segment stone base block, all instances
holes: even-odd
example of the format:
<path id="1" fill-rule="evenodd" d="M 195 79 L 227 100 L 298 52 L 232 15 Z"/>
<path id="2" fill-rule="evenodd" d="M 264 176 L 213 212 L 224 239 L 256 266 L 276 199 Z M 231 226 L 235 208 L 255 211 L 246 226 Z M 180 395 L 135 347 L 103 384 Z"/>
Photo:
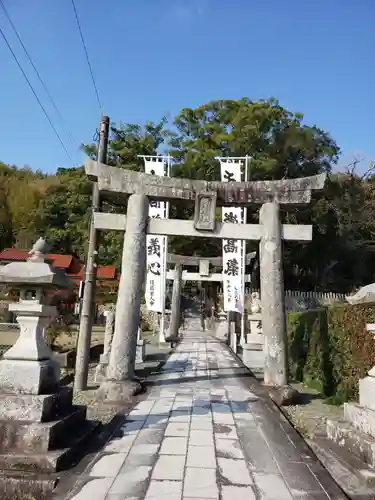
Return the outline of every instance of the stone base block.
<path id="1" fill-rule="evenodd" d="M 110 404 L 117 405 L 127 404 L 131 402 L 133 397 L 141 392 L 143 388 L 139 380 L 126 380 L 120 381 L 104 380 L 96 393 L 95 398 L 96 401 Z"/>
<path id="2" fill-rule="evenodd" d="M 215 333 L 216 337 L 220 340 L 225 340 L 227 334 L 228 328 L 228 326 L 226 322 L 219 322 L 216 327 L 216 331 Z"/>
<path id="3" fill-rule="evenodd" d="M 327 420 L 326 433 L 327 431 L 327 437 L 340 446 L 352 453 L 358 458 L 372 467 L 375 467 L 375 439 L 353 427 L 350 423 L 343 421 L 335 421 Z"/>
<path id="4" fill-rule="evenodd" d="M 58 391 L 54 394 L 38 395 L 0 393 L 0 420 L 16 420 L 23 421 L 44 422 L 52 420 L 65 413 L 71 407 L 73 394 L 72 388 L 64 387 L 60 387 Z"/>
<path id="5" fill-rule="evenodd" d="M 2 493 L 1 499 L 12 499 L 28 497 L 42 499 L 46 492 L 50 493 L 55 483 L 55 477 L 52 473 L 69 468 L 83 457 L 87 444 L 99 423 L 86 421 L 86 407 L 72 405 L 72 388 L 58 387 L 54 394 L 18 394 L 7 392 L 0 393 L 0 489 Z M 46 372 L 51 368 L 50 363 L 38 363 L 34 361 L 31 368 L 27 362 L 30 373 L 35 375 L 35 365 L 40 365 L 40 380 L 44 380 L 45 374 L 43 370 L 47 364 Z M 1 368 L 0 373 L 3 377 L 8 365 L 7 360 L 3 360 L 0 364 Z M 32 388 L 38 387 L 34 377 L 29 383 Z M 21 361 L 23 373 L 28 371 Z M 17 365 L 17 361 L 12 360 L 12 365 Z M 46 387 L 41 383 L 39 387 Z"/>
<path id="6" fill-rule="evenodd" d="M 16 450 L 21 450 L 25 452 L 41 453 L 58 449 L 64 449 L 66 445 L 66 438 L 74 430 L 85 422 L 86 418 L 86 407 L 82 406 L 72 406 L 69 412 L 60 418 L 49 422 L 29 422 L 8 420 L 4 421 L 0 421 L 0 450 L 3 452 L 13 452 Z"/>
<path id="7" fill-rule="evenodd" d="M 88 442 L 99 423 L 86 421 L 86 407 L 72 406 L 72 389 L 63 387 L 54 394 L 45 395 L 0 393 L 0 489 L 2 493 L 1 499 L 32 498 L 41 499 L 45 496 L 49 498 L 56 481 L 56 477 L 53 473 L 69 468 L 83 457 Z"/>
<path id="8" fill-rule="evenodd" d="M 76 427 L 76 429 L 70 433 L 65 433 L 64 438 L 64 448 L 41 453 L 32 453 L 29 451 L 0 452 L 0 469 L 10 475 L 20 471 L 46 474 L 61 471 L 70 467 L 80 459 L 82 458 L 85 448 L 92 437 L 99 424 L 97 422 L 85 421 L 84 423 Z"/>
<path id="9" fill-rule="evenodd" d="M 106 376 L 107 368 L 108 365 L 106 364 L 99 363 L 96 368 L 95 373 L 95 378 L 94 378 L 96 383 L 100 383 L 104 381 Z"/>
<path id="10" fill-rule="evenodd" d="M 250 369 L 259 371 L 264 369 L 264 360 L 265 358 L 263 348 L 263 343 L 247 343 L 243 345 L 243 363 Z"/>
<path id="11" fill-rule="evenodd" d="M 143 363 L 145 359 L 146 349 L 145 342 L 142 340 L 138 340 L 137 344 L 136 353 L 136 357 L 135 362 L 138 363 Z"/>
<path id="12" fill-rule="evenodd" d="M 358 404 L 352 403 L 344 403 L 344 417 L 345 421 L 349 423 L 356 429 L 374 438 L 375 438 L 375 410 L 363 407 Z"/>
<path id="13" fill-rule="evenodd" d="M 264 336 L 263 334 L 255 333 L 248 333 L 246 339 L 246 343 L 251 344 L 261 344 L 263 347 L 264 343 Z"/>
<path id="14" fill-rule="evenodd" d="M 369 409 L 375 410 L 375 378 L 368 376 L 359 380 L 359 404 L 364 407 L 371 408 Z"/>
<path id="15" fill-rule="evenodd" d="M 58 363 L 52 359 L 43 361 L 15 360 L 4 359 L 0 361 L 0 390 L 5 392 L 27 394 L 50 394 L 58 391 L 60 376 L 60 368 Z"/>
<path id="16" fill-rule="evenodd" d="M 99 359 L 99 363 L 103 365 L 108 365 L 109 361 L 109 356 L 110 355 L 102 353 L 104 354 L 101 354 Z"/>
<path id="17" fill-rule="evenodd" d="M 2 493 L 2 500 L 28 499 L 49 500 L 56 485 L 58 480 L 57 478 L 50 474 L 46 475 L 40 474 L 20 472 L 19 473 L 13 472 L 11 475 L 5 472 L 0 474 L 0 490 Z"/>
<path id="18" fill-rule="evenodd" d="M 348 496 L 347 498 L 369 500 L 375 497 L 375 470 L 352 454 L 324 436 L 315 435 L 314 438 L 309 440 L 308 444 L 319 460 Z"/>
<path id="19" fill-rule="evenodd" d="M 253 336 L 256 335 L 261 335 L 262 333 L 262 324 L 260 319 L 257 320 L 255 319 L 250 318 L 249 325 L 249 331 Z"/>

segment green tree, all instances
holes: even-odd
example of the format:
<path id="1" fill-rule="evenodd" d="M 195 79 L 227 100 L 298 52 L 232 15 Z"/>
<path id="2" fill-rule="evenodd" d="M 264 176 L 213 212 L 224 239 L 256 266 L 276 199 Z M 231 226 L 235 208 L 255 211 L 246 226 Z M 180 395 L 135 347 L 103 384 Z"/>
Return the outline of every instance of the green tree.
<path id="1" fill-rule="evenodd" d="M 345 172 L 331 174 L 326 183 L 324 192 L 307 207 L 290 210 L 285 218 L 286 222 L 307 224 L 312 222 L 313 228 L 313 241 L 305 244 L 297 243 L 284 245 L 284 256 L 287 262 L 291 262 L 286 280 L 292 288 L 329 290 L 346 292 L 350 292 L 354 286 L 361 286 L 374 280 L 375 272 L 374 246 L 375 228 L 375 187 L 367 175 L 361 176 L 357 175 L 354 170 L 350 169 Z"/>
<path id="2" fill-rule="evenodd" d="M 11 214 L 8 203 L 7 195 L 6 191 L 4 187 L 0 185 L 0 248 L 1 250 L 12 245 L 13 238 L 12 229 L 12 221 Z"/>
<path id="3" fill-rule="evenodd" d="M 219 156 L 251 156 L 248 180 L 276 179 L 308 176 L 331 171 L 332 164 L 336 163 L 339 153 L 339 148 L 330 136 L 318 127 L 304 125 L 302 113 L 292 113 L 284 108 L 274 99 L 255 101 L 245 98 L 238 100 L 225 100 L 213 101 L 194 109 L 184 108 L 176 118 L 174 124 L 176 130 L 170 136 L 170 153 L 177 161 L 172 175 L 209 180 L 216 180 L 220 179 L 219 163 L 215 158 Z M 193 239 L 174 237 L 171 241 L 171 248 L 178 250 L 186 249 L 184 253 L 202 255 L 221 255 L 221 242 L 209 240 L 204 242 Z M 171 209 L 172 215 L 181 218 L 192 218 L 193 209 L 173 203 Z M 257 222 L 259 207 L 251 207 L 248 211 L 248 221 Z M 258 247 L 255 243 L 249 243 L 248 247 L 250 252 Z"/>
<path id="4" fill-rule="evenodd" d="M 143 170 L 144 161 L 139 155 L 157 155 L 169 136 L 169 132 L 166 128 L 167 120 L 164 118 L 157 123 L 149 121 L 142 127 L 136 124 L 121 124 L 120 126 L 112 125 L 110 131 L 110 136 L 108 144 L 107 164 L 132 170 L 139 171 Z M 110 231 L 102 234 L 98 260 L 99 264 L 108 265 L 114 264 L 120 271 L 123 241 L 123 234 L 116 232 Z M 108 201 L 103 203 L 102 210 L 106 212 L 118 212 L 126 213 L 126 206 L 119 200 L 115 200 L 114 204 Z M 93 144 L 87 144 L 82 147 L 87 155 L 96 160 L 97 145 Z"/>
<path id="5" fill-rule="evenodd" d="M 13 165 L 7 165 L 0 162 L 0 187 L 2 191 L 2 211 L 4 219 L 8 220 L 8 225 L 12 230 L 12 234 L 7 237 L 7 246 L 11 246 L 15 244 L 17 248 L 30 248 L 36 237 L 36 224 L 35 213 L 53 176 L 47 176 L 38 171 L 34 173 L 31 168 L 27 167 L 19 169 Z"/>
<path id="6" fill-rule="evenodd" d="M 84 257 L 87 244 L 89 223 L 91 212 L 91 195 L 92 187 L 90 182 L 85 174 L 83 166 L 79 168 L 59 168 L 56 174 L 56 182 L 47 189 L 43 198 L 38 208 L 36 215 L 38 230 L 38 234 L 44 234 L 53 246 L 53 249 L 58 252 L 74 253 Z"/>
<path id="7" fill-rule="evenodd" d="M 237 100 L 216 100 L 195 109 L 184 108 L 177 117 L 174 123 L 176 130 L 170 139 L 171 153 L 180 165 L 177 170 L 192 177 L 206 179 L 219 179 L 219 167 L 215 156 L 251 156 L 250 180 L 292 178 L 313 175 L 324 171 L 329 172 L 333 163 L 337 161 L 339 148 L 329 135 L 318 127 L 303 125 L 303 115 L 299 113 L 292 113 L 281 106 L 276 99 L 253 101 L 248 98 Z"/>
<path id="8" fill-rule="evenodd" d="M 171 133 L 166 128 L 167 121 L 165 117 L 157 123 L 150 121 L 146 123 L 144 127 L 136 124 L 128 124 L 112 125 L 110 129 L 110 137 L 108 143 L 108 157 L 107 164 L 138 171 L 142 170 L 143 166 L 143 159 L 138 155 L 156 155 L 160 152 L 160 148 Z M 97 144 L 84 144 L 83 149 L 87 155 L 96 160 Z"/>
<path id="9" fill-rule="evenodd" d="M 194 109 L 185 108 L 176 117 L 170 131 L 165 118 L 156 123 L 148 122 L 143 126 L 135 124 L 119 124 L 111 127 L 108 149 L 108 164 L 139 171 L 143 169 L 143 160 L 139 155 L 169 154 L 175 159 L 171 175 L 210 180 L 220 179 L 218 156 L 250 156 L 249 180 L 274 179 L 301 177 L 326 172 L 330 175 L 325 188 L 309 205 L 281 211 L 283 222 L 313 224 L 313 242 L 299 243 L 285 242 L 283 253 L 286 284 L 288 288 L 348 290 L 354 285 L 362 285 L 374 280 L 375 272 L 374 246 L 375 236 L 375 178 L 370 170 L 365 176 L 358 176 L 354 168 L 337 175 L 330 172 L 339 155 L 339 148 L 328 133 L 316 126 L 305 125 L 302 114 L 289 112 L 274 99 L 255 101 L 245 98 L 238 100 L 216 100 Z M 91 207 L 91 185 L 82 168 L 59 169 L 56 175 L 47 175 L 27 169 L 0 163 L 0 203 L 3 211 L 0 226 L 0 246 L 15 244 L 20 247 L 29 247 L 38 235 L 45 234 L 53 244 L 55 251 L 76 253 L 83 259 L 86 255 Z M 169 251 L 182 254 L 207 256 L 221 255 L 221 240 L 173 237 L 169 239 Z M 120 266 L 122 250 L 123 233 L 108 232 L 101 235 L 99 263 Z M 170 218 L 192 219 L 194 205 L 176 201 L 170 205 Z M 125 202 L 118 200 L 103 202 L 103 211 L 126 212 Z M 248 222 L 258 222 L 259 207 L 248 207 Z M 90 157 L 96 158 L 96 144 L 87 144 L 82 147 Z M 246 248 L 250 251 L 258 248 L 258 242 L 249 242 Z"/>

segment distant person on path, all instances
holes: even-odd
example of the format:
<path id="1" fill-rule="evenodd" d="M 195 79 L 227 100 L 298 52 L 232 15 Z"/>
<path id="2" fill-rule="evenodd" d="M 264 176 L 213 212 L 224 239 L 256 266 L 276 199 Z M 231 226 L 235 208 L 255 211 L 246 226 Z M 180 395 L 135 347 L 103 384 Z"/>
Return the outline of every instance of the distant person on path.
<path id="1" fill-rule="evenodd" d="M 200 318 L 202 331 L 205 331 L 205 319 L 206 315 L 205 310 L 205 305 L 204 301 L 201 301 L 200 306 Z"/>
<path id="2" fill-rule="evenodd" d="M 180 328 L 185 330 L 185 320 L 186 316 L 187 300 L 185 296 L 186 295 L 181 295 L 180 310 Z"/>
<path id="3" fill-rule="evenodd" d="M 185 310 L 181 308 L 180 313 L 180 325 L 181 329 L 184 329 L 185 331 Z"/>

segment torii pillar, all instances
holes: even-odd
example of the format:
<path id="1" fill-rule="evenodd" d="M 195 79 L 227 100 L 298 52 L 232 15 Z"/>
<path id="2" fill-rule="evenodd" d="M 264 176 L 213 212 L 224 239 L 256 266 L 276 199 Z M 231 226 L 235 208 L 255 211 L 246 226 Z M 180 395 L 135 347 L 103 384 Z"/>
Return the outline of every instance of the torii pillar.
<path id="1" fill-rule="evenodd" d="M 262 227 L 262 237 L 260 241 L 260 272 L 262 315 L 262 330 L 264 337 L 264 385 L 283 386 L 288 385 L 288 348 L 286 326 L 282 250 L 282 228 L 280 220 L 279 207 L 278 203 L 266 203 L 260 208 L 259 221 Z"/>

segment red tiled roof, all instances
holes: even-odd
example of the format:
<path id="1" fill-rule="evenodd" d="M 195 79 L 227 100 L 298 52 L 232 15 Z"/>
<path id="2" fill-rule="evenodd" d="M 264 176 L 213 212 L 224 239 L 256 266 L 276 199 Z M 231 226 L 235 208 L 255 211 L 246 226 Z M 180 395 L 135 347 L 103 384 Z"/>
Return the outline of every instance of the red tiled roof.
<path id="1" fill-rule="evenodd" d="M 116 271 L 115 266 L 110 265 L 108 266 L 99 266 L 97 272 L 97 278 L 101 280 L 109 280 L 116 279 Z M 83 279 L 84 275 L 84 266 L 85 265 L 81 264 L 81 268 L 78 273 L 68 273 L 67 275 L 72 279 L 79 282 L 79 281 Z"/>
<path id="2" fill-rule="evenodd" d="M 84 266 L 83 262 L 69 254 L 48 254 L 49 259 L 55 267 L 65 269 L 67 275 L 77 283 L 78 283 L 83 279 L 84 273 Z M 28 250 L 21 250 L 12 248 L 8 248 L 0 252 L 0 261 L 25 261 L 28 257 Z M 99 266 L 97 272 L 97 279 L 106 280 L 116 279 L 116 271 L 115 266 L 110 265 L 108 266 Z M 74 260 L 74 265 L 71 273 L 69 273 L 69 269 L 71 266 Z"/>
<path id="3" fill-rule="evenodd" d="M 48 254 L 48 258 L 52 261 L 53 265 L 54 266 L 58 268 L 69 269 L 73 259 L 73 255 L 55 254 Z"/>
<path id="4" fill-rule="evenodd" d="M 108 266 L 99 266 L 97 270 L 97 278 L 102 279 L 115 279 L 116 277 L 116 271 L 115 266 L 111 265 L 106 265 Z"/>
<path id="5" fill-rule="evenodd" d="M 28 255 L 28 251 L 26 250 L 21 250 L 10 248 L 6 249 L 4 249 L 0 254 L 0 261 L 10 260 L 11 261 L 23 261 L 27 259 Z"/>
<path id="6" fill-rule="evenodd" d="M 28 250 L 21 250 L 12 248 L 8 248 L 0 252 L 0 261 L 23 261 L 27 260 L 28 256 Z M 68 269 L 72 263 L 73 257 L 72 255 L 54 254 L 48 254 L 48 259 L 51 260 L 54 266 L 59 268 Z"/>

